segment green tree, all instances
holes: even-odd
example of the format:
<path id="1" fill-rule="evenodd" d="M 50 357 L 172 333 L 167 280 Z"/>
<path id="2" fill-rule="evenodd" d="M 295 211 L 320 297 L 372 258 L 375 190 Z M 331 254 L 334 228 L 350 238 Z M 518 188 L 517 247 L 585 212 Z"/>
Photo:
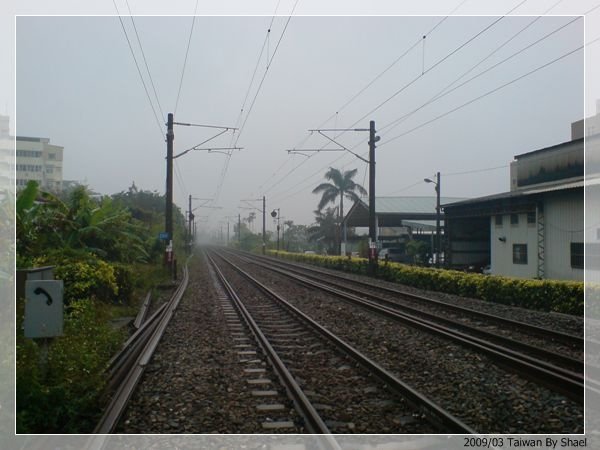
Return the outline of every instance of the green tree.
<path id="1" fill-rule="evenodd" d="M 406 245 L 406 251 L 408 255 L 412 257 L 412 262 L 419 265 L 423 264 L 426 260 L 426 255 L 430 249 L 428 244 L 420 240 L 411 239 Z"/>
<path id="2" fill-rule="evenodd" d="M 309 241 L 308 227 L 305 225 L 296 225 L 290 220 L 284 221 L 285 227 L 285 240 L 284 242 L 286 251 L 299 252 L 312 249 L 313 245 Z"/>
<path id="3" fill-rule="evenodd" d="M 338 229 L 336 215 L 336 208 L 327 208 L 324 212 L 320 210 L 315 210 L 315 224 L 309 227 L 308 230 L 309 241 L 318 243 L 321 248 L 332 254 L 336 252 L 336 244 L 338 241 Z"/>
<path id="4" fill-rule="evenodd" d="M 76 187 L 64 202 L 56 196 L 39 190 L 37 183 L 31 182 L 18 195 L 16 203 L 17 231 L 18 243 L 17 250 L 21 265 L 29 265 L 31 259 L 58 253 L 81 254 L 94 254 L 110 261 L 130 262 L 144 260 L 149 256 L 143 242 L 147 234 L 140 222 L 132 218 L 130 211 L 126 208 L 117 204 L 109 197 L 98 199 L 91 198 L 85 186 Z"/>
<path id="5" fill-rule="evenodd" d="M 339 205 L 337 223 L 341 225 L 341 222 L 344 216 L 344 197 L 354 202 L 358 202 L 360 198 L 359 194 L 363 196 L 367 196 L 367 191 L 360 185 L 353 181 L 353 179 L 357 172 L 357 169 L 342 172 L 336 168 L 331 168 L 325 173 L 325 178 L 330 181 L 319 184 L 312 192 L 316 194 L 321 194 L 321 198 L 318 205 L 318 210 L 321 211 L 324 207 L 330 203 L 335 203 L 339 196 Z"/>

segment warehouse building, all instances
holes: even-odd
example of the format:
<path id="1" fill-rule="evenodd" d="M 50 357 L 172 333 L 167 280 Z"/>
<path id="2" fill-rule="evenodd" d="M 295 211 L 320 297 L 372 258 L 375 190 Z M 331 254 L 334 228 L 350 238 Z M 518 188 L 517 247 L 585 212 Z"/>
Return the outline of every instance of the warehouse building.
<path id="1" fill-rule="evenodd" d="M 511 188 L 509 192 L 443 205 L 447 237 L 446 257 L 450 267 L 460 269 L 470 266 L 489 265 L 491 274 L 528 278 L 584 280 L 584 137 L 579 136 L 579 127 L 572 127 L 572 140 L 556 145 L 515 156 L 510 168 Z"/>

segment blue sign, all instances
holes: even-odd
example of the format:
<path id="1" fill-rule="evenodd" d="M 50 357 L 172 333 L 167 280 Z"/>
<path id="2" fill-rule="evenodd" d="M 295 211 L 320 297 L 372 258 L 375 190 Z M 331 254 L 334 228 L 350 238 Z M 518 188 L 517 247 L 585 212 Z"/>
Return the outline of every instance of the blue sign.
<path id="1" fill-rule="evenodd" d="M 169 233 L 165 232 L 160 232 L 159 235 L 159 239 L 162 240 L 169 240 Z"/>

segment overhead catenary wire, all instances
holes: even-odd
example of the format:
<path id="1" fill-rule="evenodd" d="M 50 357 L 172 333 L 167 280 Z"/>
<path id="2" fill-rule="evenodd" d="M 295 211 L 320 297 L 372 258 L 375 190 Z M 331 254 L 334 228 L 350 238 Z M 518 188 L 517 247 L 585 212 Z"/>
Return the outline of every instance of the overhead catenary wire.
<path id="1" fill-rule="evenodd" d="M 423 123 L 412 128 L 401 134 L 387 140 L 382 144 L 379 145 L 380 148 L 400 138 L 436 121 L 492 94 L 495 93 L 504 88 L 553 64 L 571 55 L 584 48 L 584 46 L 582 45 L 528 72 L 501 85 L 458 106 Z"/>
<path id="2" fill-rule="evenodd" d="M 449 88 L 492 56 L 498 51 L 541 18 L 541 16 L 537 17 L 498 47 L 495 50 L 465 72 L 427 101 L 403 116 L 383 126 L 378 130 L 382 131 L 388 129 L 392 129 L 417 112 L 421 109 L 453 92 L 494 69 L 536 45 L 542 42 L 548 38 L 581 18 L 582 17 L 576 17 L 567 23 L 557 28 L 498 62 L 451 89 Z"/>
<path id="3" fill-rule="evenodd" d="M 398 90 L 381 103 L 348 127 L 349 129 L 354 127 L 361 121 L 379 109 L 403 91 L 409 87 L 425 75 L 440 65 L 445 61 L 492 27 L 504 18 L 500 17 L 490 24 L 453 50 L 445 56 L 440 59 L 423 73 L 412 79 L 412 80 L 405 84 Z M 295 168 L 275 183 L 275 185 L 270 187 L 269 190 L 283 181 L 284 177 L 285 178 L 302 165 L 306 163 L 307 159 L 301 163 Z M 344 157 L 345 155 L 342 156 L 329 163 L 328 166 Z M 420 42 L 420 38 L 416 43 Z M 337 136 L 344 134 L 343 132 Z"/>
<path id="4" fill-rule="evenodd" d="M 248 119 L 250 116 L 267 75 L 270 66 L 276 55 L 282 40 L 285 34 L 291 19 L 300 0 L 296 0 L 276 45 L 272 55 L 268 59 L 264 73 L 256 91 L 252 101 L 238 132 L 234 146 L 237 146 L 243 132 Z M 231 152 L 226 159 L 215 195 L 215 201 L 219 198 L 229 166 L 231 157 Z M 274 20 L 274 15 L 271 24 L 271 26 Z"/>
<path id="5" fill-rule="evenodd" d="M 504 59 L 450 90 L 447 89 L 488 59 L 528 28 L 541 18 L 539 15 L 538 17 L 521 29 L 515 34 L 499 46 L 489 54 L 465 72 L 427 101 L 408 113 L 380 128 L 379 132 L 390 127 L 394 128 L 409 117 L 424 107 L 438 100 L 461 87 L 511 59 L 526 50 L 538 44 L 552 35 L 581 18 L 577 17 L 556 29 L 546 34 L 546 35 Z M 367 141 L 368 138 L 362 140 L 352 148 L 355 148 Z M 335 162 L 342 158 L 344 155 L 333 162 Z"/>
<path id="6" fill-rule="evenodd" d="M 166 117 L 163 111 L 157 91 L 149 67 L 138 32 L 130 6 L 128 0 L 126 0 L 126 4 L 129 12 L 131 21 L 133 26 L 136 37 L 142 56 L 145 66 L 153 91 L 160 113 L 162 118 Z"/>
<path id="7" fill-rule="evenodd" d="M 292 9 L 288 17 L 282 32 L 276 45 L 272 55 L 268 60 L 266 67 L 261 80 L 256 91 L 252 101 L 240 128 L 236 141 L 236 145 L 240 138 L 244 129 L 248 119 L 250 116 L 254 106 L 262 87 L 267 75 L 272 62 L 276 55 L 282 40 L 284 36 L 289 25 L 290 21 L 297 6 L 300 0 L 296 0 Z"/>
<path id="8" fill-rule="evenodd" d="M 336 119 L 336 124 L 335 128 L 337 128 L 337 121 L 339 112 L 343 110 L 348 106 L 377 81 L 386 73 L 390 70 L 408 54 L 415 48 L 418 46 L 422 39 L 428 36 L 440 26 L 444 21 L 461 7 L 461 6 L 469 0 L 463 0 L 444 17 L 440 20 L 430 29 L 423 36 L 423 38 L 419 38 L 382 71 L 377 74 L 367 85 L 362 88 L 341 106 L 337 108 L 336 112 L 322 122 L 317 128 L 320 128 L 334 118 Z M 307 142 L 311 135 L 307 135 L 304 139 L 299 142 L 294 148 L 303 146 Z M 308 160 L 304 160 L 299 165 L 286 175 L 293 173 L 296 169 L 305 164 Z M 271 180 L 273 177 L 272 175 L 269 179 L 262 183 L 260 187 L 264 186 L 265 183 Z M 310 158 L 315 155 L 312 154 L 307 157 Z M 325 147 L 331 143 L 329 141 L 324 147 Z M 271 186 L 270 190 L 275 186 Z M 338 136 L 342 134 L 341 132 Z"/>
<path id="9" fill-rule="evenodd" d="M 392 141 L 404 136 L 453 113 L 506 87 L 569 56 L 582 49 L 585 46 L 581 46 L 556 58 L 542 65 L 487 92 L 442 114 L 415 127 L 399 135 L 387 140 L 377 147 L 380 148 L 388 144 Z M 322 167 L 312 175 L 304 180 L 306 181 L 321 173 L 324 167 Z M 305 189 L 305 187 L 289 195 L 285 196 L 286 199 L 298 194 Z M 586 46 L 590 45 L 600 40 L 600 36 L 584 45 Z M 330 165 L 346 156 L 348 156 L 345 153 L 327 165 Z M 302 182 L 296 184 L 284 192 L 286 193 L 303 183 Z"/>
<path id="10" fill-rule="evenodd" d="M 198 4 L 198 0 L 196 1 L 193 18 L 188 39 L 185 56 L 181 74 L 179 86 L 176 100 L 174 110 L 174 114 L 176 115 L 180 98 L 185 71 L 187 64 L 188 56 L 192 38 L 195 23 Z"/>
<path id="11" fill-rule="evenodd" d="M 449 14 L 440 20 L 428 31 L 421 37 L 420 37 L 384 69 L 376 75 L 373 79 L 357 92 L 348 100 L 344 104 L 337 108 L 337 111 L 326 119 L 319 125 L 315 128 L 320 128 L 322 127 L 352 103 L 363 93 L 397 64 L 415 48 L 421 43 L 423 39 L 431 34 L 435 30 L 454 12 L 468 0 L 463 0 L 459 5 L 452 10 Z M 304 142 L 296 146 L 304 145 L 305 140 Z"/>
<path id="12" fill-rule="evenodd" d="M 354 122 L 350 127 L 352 127 L 371 115 L 413 84 L 418 80 L 458 52 L 463 48 L 483 34 L 503 19 L 505 16 L 501 16 L 483 29 L 442 58 L 422 73 L 396 91 L 390 96 L 380 103 L 374 108 Z"/>
<path id="13" fill-rule="evenodd" d="M 117 12 L 117 16 L 121 25 L 124 34 L 126 39 L 133 59 L 145 92 L 149 102 L 161 136 L 161 138 L 164 138 L 164 130 L 160 120 L 159 120 L 153 103 L 138 63 L 124 24 L 115 1 L 113 0 L 113 4 Z"/>

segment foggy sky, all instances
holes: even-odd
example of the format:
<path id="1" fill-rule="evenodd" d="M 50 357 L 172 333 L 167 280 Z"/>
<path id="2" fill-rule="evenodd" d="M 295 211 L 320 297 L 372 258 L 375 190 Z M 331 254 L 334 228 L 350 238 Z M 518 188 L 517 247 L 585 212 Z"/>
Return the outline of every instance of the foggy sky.
<path id="1" fill-rule="evenodd" d="M 444 18 L 436 17 L 292 17 L 274 55 L 288 17 L 276 16 L 240 121 L 239 115 L 272 17 L 196 17 L 175 121 L 235 127 L 245 122 L 237 145 L 245 148 L 229 157 L 220 153 L 191 152 L 176 160 L 175 202 L 186 210 L 188 196 L 214 198 L 224 171 L 223 187 L 214 203 L 224 209 L 195 211 L 197 216 L 208 215 L 213 226 L 228 216 L 247 216 L 250 210 L 240 209 L 240 200 L 267 196 L 267 209 L 280 208 L 282 216 L 297 223 L 311 224 L 319 197 L 311 193 L 330 166 L 346 170 L 358 168 L 357 181 L 367 187 L 366 164 L 347 152 L 289 155 L 285 149 L 322 148 L 328 141 L 306 130 L 322 126 L 328 128 L 368 128 L 368 120 L 375 120 L 378 130 L 422 105 L 535 19 L 535 16 L 505 17 L 431 70 L 433 66 L 499 18 L 495 17 L 448 17 L 409 53 L 345 108 L 341 107 Z M 158 127 L 117 16 L 109 17 L 18 17 L 16 23 L 16 134 L 50 138 L 53 144 L 64 146 L 64 178 L 83 181 L 98 192 L 110 194 L 127 189 L 133 182 L 140 188 L 165 192 L 165 159 L 164 126 Z M 442 196 L 473 197 L 509 190 L 508 166 L 512 156 L 570 140 L 570 123 L 595 112 L 589 101 L 584 112 L 584 54 L 581 50 L 523 79 L 397 139 L 392 139 L 460 106 L 584 44 L 584 25 L 583 17 L 528 50 L 410 116 L 396 128 L 381 130 L 377 153 L 377 195 L 434 195 L 433 186 L 421 180 L 442 171 Z M 174 112 L 192 17 L 137 17 L 135 22 L 164 114 L 161 118 L 147 74 L 143 75 L 162 125 L 168 112 Z M 460 81 L 468 79 L 572 20 L 570 16 L 542 17 Z M 175 127 L 175 154 L 216 134 L 214 129 Z M 367 152 L 366 133 L 349 131 L 336 139 L 359 155 Z M 516 14 L 541 14 L 556 1 L 525 4 Z M 122 17 L 142 71 L 145 67 L 129 17 Z M 594 6 L 582 1 L 551 12 L 578 14 Z M 229 147 L 237 140 L 227 133 L 205 146 Z M 378 110 L 355 122 L 417 77 L 413 83 Z M 248 118 L 248 112 L 266 68 L 267 52 L 272 61 Z M 278 14 L 288 14 L 294 2 L 282 2 Z M 490 13 L 507 12 L 519 2 L 510 2 Z M 478 13 L 467 4 L 456 13 Z M 444 2 L 446 14 L 460 2 Z M 142 12 L 141 5 L 130 2 L 133 12 Z M 302 1 L 295 14 L 302 14 Z M 127 7 L 117 3 L 125 15 Z"/>

